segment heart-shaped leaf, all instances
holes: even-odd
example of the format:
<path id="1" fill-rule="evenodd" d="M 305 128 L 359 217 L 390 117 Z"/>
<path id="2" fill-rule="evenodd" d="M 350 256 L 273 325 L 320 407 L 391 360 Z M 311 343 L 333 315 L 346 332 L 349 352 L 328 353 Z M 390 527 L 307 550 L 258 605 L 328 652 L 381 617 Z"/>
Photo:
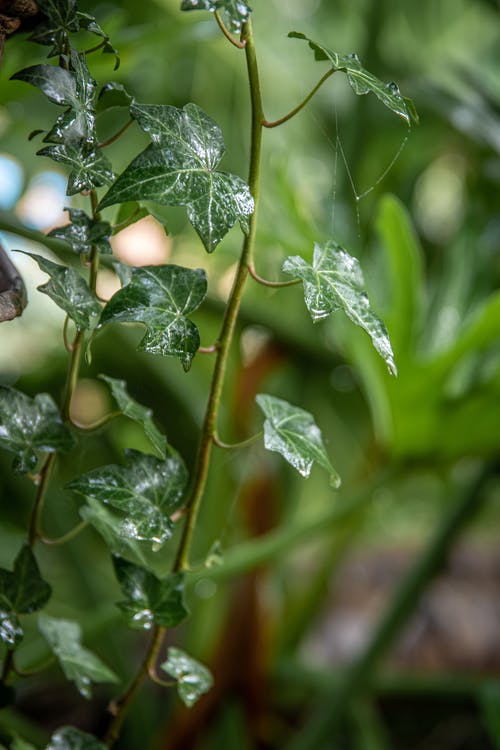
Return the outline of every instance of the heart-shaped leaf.
<path id="1" fill-rule="evenodd" d="M 358 260 L 350 255 L 334 241 L 329 241 L 323 245 L 315 244 L 312 266 L 299 256 L 290 256 L 284 261 L 283 271 L 303 281 L 305 301 L 313 321 L 321 320 L 341 308 L 353 322 L 364 329 L 370 336 L 375 348 L 385 361 L 391 374 L 396 375 L 397 371 L 391 344 L 385 325 L 373 312 L 364 288 L 364 279 Z"/>
<path id="2" fill-rule="evenodd" d="M 181 6 L 181 10 L 187 11 L 191 10 L 222 11 L 224 15 L 227 26 L 234 32 L 238 33 L 241 29 L 242 25 L 249 17 L 251 10 L 247 3 L 242 0 L 182 0 Z"/>
<path id="3" fill-rule="evenodd" d="M 80 693 L 86 698 L 92 698 L 91 683 L 110 682 L 117 682 L 118 678 L 95 654 L 81 645 L 81 629 L 78 623 L 72 621 L 50 617 L 42 614 L 38 619 L 39 628 L 58 660 L 67 678 L 75 683 Z"/>
<path id="4" fill-rule="evenodd" d="M 329 60 L 335 70 L 339 70 L 346 73 L 350 85 L 356 94 L 361 95 L 371 92 L 387 107 L 406 121 L 408 125 L 418 121 L 418 116 L 411 99 L 402 96 L 397 84 L 391 82 L 386 84 L 364 68 L 356 54 L 342 55 L 328 49 L 299 32 L 292 32 L 288 33 L 288 37 L 306 40 L 315 54 L 315 59 L 320 61 Z"/>
<path id="5" fill-rule="evenodd" d="M 102 374 L 98 377 L 108 384 L 121 412 L 129 418 L 142 425 L 147 436 L 151 442 L 160 458 L 165 458 L 167 442 L 165 436 L 156 427 L 152 418 L 152 410 L 141 405 L 130 396 L 127 390 L 125 381 L 117 379 Z"/>
<path id="6" fill-rule="evenodd" d="M 302 476 L 308 477 L 315 461 L 329 472 L 332 486 L 338 487 L 341 481 L 337 473 L 331 464 L 324 446 L 320 430 L 316 424 L 312 415 L 308 412 L 281 399 L 265 394 L 260 394 L 256 396 L 256 401 L 266 417 L 264 424 L 264 442 L 266 449 L 280 453 Z"/>
<path id="7" fill-rule="evenodd" d="M 59 729 L 53 734 L 45 750 L 107 750 L 107 746 L 100 742 L 96 737 L 73 727 L 67 726 Z"/>
<path id="8" fill-rule="evenodd" d="M 155 548 L 160 546 L 172 535 L 173 523 L 170 517 L 179 506 L 183 497 L 187 480 L 187 472 L 184 464 L 177 452 L 167 445 L 167 458 L 163 460 L 132 450 L 126 451 L 127 466 L 108 465 L 93 470 L 76 478 L 67 487 L 85 496 L 111 506 L 124 514 L 118 525 L 117 531 L 122 537 L 151 542 Z"/>
<path id="9" fill-rule="evenodd" d="M 178 356 L 185 370 L 189 369 L 193 357 L 201 344 L 197 327 L 186 316 L 197 308 L 206 296 L 207 284 L 205 272 L 201 269 L 189 269 L 174 265 L 146 266 L 133 269 L 131 281 L 114 295 L 103 309 L 99 325 L 115 322 L 143 323 L 147 328 L 147 333 L 139 345 L 139 349 L 155 354 Z"/>
<path id="10" fill-rule="evenodd" d="M 132 103 L 130 112 L 144 131 L 150 133 L 153 143 L 133 160 L 102 199 L 100 206 L 104 207 L 127 201 L 147 199 L 166 205 L 181 205 L 187 207 L 188 216 L 203 242 L 208 252 L 212 252 L 231 227 L 238 221 L 244 231 L 248 231 L 248 216 L 253 213 L 254 203 L 248 187 L 240 177 L 216 170 L 224 152 L 224 143 L 222 133 L 218 125 L 195 104 L 187 104 L 182 110 L 168 105 L 143 105 Z"/>
<path id="11" fill-rule="evenodd" d="M 107 254 L 111 254 L 112 250 L 109 242 L 109 238 L 112 232 L 112 228 L 108 221 L 95 220 L 87 215 L 85 211 L 78 209 L 67 208 L 64 210 L 69 211 L 70 223 L 64 226 L 58 227 L 49 232 L 48 236 L 57 238 L 67 242 L 75 253 L 89 255 L 92 247 L 96 246 L 100 253 Z"/>
<path id="12" fill-rule="evenodd" d="M 74 439 L 72 435 L 63 423 L 58 410 L 53 400 L 48 394 L 38 394 L 32 399 L 23 393 L 11 388 L 0 386 L 0 447 L 10 451 L 16 454 L 13 465 L 15 471 L 21 473 L 27 473 L 35 468 L 37 461 L 36 451 L 52 452 L 57 451 L 69 451 L 74 445 Z"/>
<path id="13" fill-rule="evenodd" d="M 213 684 L 213 677 L 209 670 L 199 662 L 180 649 L 173 647 L 169 647 L 167 654 L 167 660 L 160 666 L 163 670 L 177 681 L 177 688 L 179 696 L 183 702 L 188 707 L 193 706 L 201 696 L 209 691 Z"/>
<path id="14" fill-rule="evenodd" d="M 56 263 L 35 254 L 24 251 L 18 251 L 31 257 L 37 262 L 41 270 L 50 276 L 50 280 L 46 283 L 37 287 L 39 291 L 49 296 L 59 307 L 63 309 L 74 322 L 78 330 L 85 330 L 92 327 L 92 319 L 101 312 L 101 307 L 86 282 L 75 269 Z"/>
<path id="15" fill-rule="evenodd" d="M 149 629 L 155 624 L 162 627 L 169 628 L 175 627 L 187 617 L 188 613 L 183 601 L 184 591 L 184 573 L 174 573 L 161 580 L 152 573 L 121 558 L 114 556 L 113 561 L 116 575 L 123 593 L 126 598 L 117 605 L 125 614 L 128 626 L 134 629 Z"/>

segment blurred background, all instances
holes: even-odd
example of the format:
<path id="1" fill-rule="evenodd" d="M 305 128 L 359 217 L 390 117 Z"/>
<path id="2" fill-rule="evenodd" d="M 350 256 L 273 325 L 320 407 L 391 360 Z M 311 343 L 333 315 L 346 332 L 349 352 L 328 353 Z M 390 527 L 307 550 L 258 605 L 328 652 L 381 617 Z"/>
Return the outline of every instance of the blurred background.
<path id="1" fill-rule="evenodd" d="M 215 451 L 193 555 L 201 564 L 189 583 L 190 620 L 171 634 L 169 643 L 182 646 L 213 669 L 216 685 L 189 713 L 170 692 L 148 685 L 132 708 L 119 749 L 283 748 L 291 740 L 304 750 L 486 750 L 500 748 L 500 493 L 494 482 L 474 484 L 497 455 L 500 442 L 500 261 L 500 13 L 495 0 L 252 0 L 266 116 L 272 121 L 294 108 L 326 70 L 303 42 L 286 37 L 294 29 L 341 53 L 356 52 L 366 68 L 413 99 L 421 122 L 411 130 L 372 95 L 356 97 L 342 74 L 332 77 L 298 117 L 264 135 L 262 199 L 256 258 L 257 273 L 277 280 L 286 255 L 312 257 L 313 242 L 333 238 L 360 259 L 372 304 L 389 328 L 400 375 L 391 378 L 367 336 L 338 313 L 313 326 L 298 287 L 270 290 L 248 281 L 224 395 L 218 431 L 223 440 L 238 441 L 261 429 L 253 401 L 259 391 L 279 396 L 314 413 L 343 486 L 335 493 L 319 468 L 306 480 L 258 444 L 243 451 Z M 33 394 L 44 390 L 59 399 L 68 362 L 61 335 L 64 314 L 35 287 L 45 279 L 30 259 L 11 251 L 24 248 L 62 259 L 60 245 L 39 245 L 40 235 L 67 221 L 64 206 L 88 209 L 88 199 L 65 197 L 65 173 L 35 152 L 41 147 L 28 133 L 51 125 L 57 111 L 38 90 L 8 78 L 19 69 L 43 61 L 44 50 L 19 36 L 6 42 L 0 85 L 0 237 L 27 283 L 29 303 L 22 317 L 0 325 L 0 381 Z M 121 67 L 114 73 L 111 55 L 93 55 L 89 62 L 96 81 L 121 81 L 139 102 L 181 105 L 193 100 L 221 125 L 227 146 L 222 168 L 245 177 L 248 163 L 249 103 L 243 55 L 224 41 L 210 13 L 180 13 L 177 0 L 81 2 L 79 8 L 95 15 L 121 54 Z M 75 420 L 92 423 L 109 410 L 112 403 L 99 373 L 126 379 L 131 395 L 154 410 L 156 421 L 192 468 L 213 362 L 199 355 L 186 375 L 177 361 L 135 352 L 142 330 L 133 326 L 113 326 L 96 336 L 91 365 L 84 367 L 73 408 Z M 125 631 L 115 603 L 120 597 L 104 542 L 89 528 L 68 546 L 36 550 L 44 575 L 54 586 L 51 614 L 82 620 L 85 641 L 127 681 L 146 648 L 143 634 Z M 239 253 L 241 234 L 235 227 L 212 256 L 207 255 L 181 209 L 148 205 L 151 215 L 113 237 L 114 255 L 132 265 L 172 262 L 208 270 L 209 298 L 194 316 L 204 347 L 215 342 Z M 13 730 L 40 748 L 53 728 L 68 723 L 99 734 L 112 689 L 100 686 L 86 703 L 56 670 L 19 682 L 16 707 L 0 715 L 0 733 Z M 63 486 L 81 471 L 121 459 L 124 447 L 151 450 L 139 427 L 122 417 L 81 442 L 78 450 L 58 461 L 43 521 L 48 535 L 61 535 L 78 521 L 79 500 Z M 0 566 L 9 568 L 24 536 L 33 493 L 30 481 L 11 474 L 11 456 L 0 453 Z M 148 141 L 135 125 L 107 150 L 116 172 L 121 171 Z M 34 624 L 27 623 L 30 635 L 18 656 L 23 667 L 40 664 L 48 654 Z M 104 141 L 125 122 L 127 114 L 114 109 L 99 116 L 98 133 Z M 114 272 L 105 268 L 98 284 L 102 297 L 119 288 Z M 153 563 L 159 573 L 169 570 L 176 539 Z M 441 559 L 446 559 L 437 578 L 431 576 Z"/>

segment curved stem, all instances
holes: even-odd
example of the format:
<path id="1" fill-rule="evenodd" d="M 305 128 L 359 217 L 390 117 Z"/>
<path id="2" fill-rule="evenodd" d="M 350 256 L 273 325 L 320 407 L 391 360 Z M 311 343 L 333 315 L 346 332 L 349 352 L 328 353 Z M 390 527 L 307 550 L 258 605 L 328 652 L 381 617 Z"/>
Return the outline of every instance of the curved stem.
<path id="1" fill-rule="evenodd" d="M 53 546 L 60 546 L 68 542 L 74 538 L 82 532 L 88 525 L 88 521 L 84 520 L 78 524 L 72 529 L 67 532 L 63 535 L 59 537 L 55 538 L 49 538 L 40 533 L 39 537 L 42 543 Z"/>
<path id="2" fill-rule="evenodd" d="M 117 410 L 112 412 L 111 412 L 100 419 L 92 423 L 85 425 L 79 424 L 73 420 L 71 420 L 71 424 L 77 429 L 83 432 L 88 432 L 96 430 L 103 426 L 113 419 L 123 414 L 123 412 Z"/>
<path id="3" fill-rule="evenodd" d="M 29 547 L 33 547 L 39 535 L 39 524 L 43 507 L 44 500 L 53 466 L 56 458 L 56 452 L 47 455 L 41 470 L 38 488 L 33 507 L 31 513 L 29 525 L 28 540 Z"/>
<path id="4" fill-rule="evenodd" d="M 203 347 L 199 346 L 198 353 L 203 354 L 211 354 L 217 352 L 219 348 L 218 344 L 215 344 L 208 347 Z"/>
<path id="5" fill-rule="evenodd" d="M 99 148 L 104 148 L 110 145 L 119 139 L 124 132 L 131 126 L 134 121 L 131 117 L 114 135 L 99 144 Z"/>
<path id="6" fill-rule="evenodd" d="M 106 44 L 109 40 L 108 38 L 104 38 L 102 42 L 95 46 L 91 48 L 84 50 L 84 54 L 87 55 L 97 51 L 105 46 Z"/>
<path id="7" fill-rule="evenodd" d="M 261 430 L 260 432 L 244 440 L 237 443 L 231 444 L 226 443 L 219 438 L 217 432 L 212 433 L 212 439 L 215 445 L 220 448 L 230 450 L 238 450 L 250 446 L 263 436 L 263 434 Z"/>
<path id="8" fill-rule="evenodd" d="M 215 11 L 214 15 L 217 23 L 224 36 L 225 36 L 232 45 L 239 49 L 244 49 L 246 45 L 246 40 L 239 41 L 234 37 L 232 35 L 226 27 L 218 11 Z"/>
<path id="9" fill-rule="evenodd" d="M 65 348 L 67 352 L 71 354 L 73 350 L 73 343 L 70 342 L 68 336 L 68 326 L 70 319 L 69 315 L 66 316 L 63 328 L 63 339 Z"/>
<path id="10" fill-rule="evenodd" d="M 330 78 L 336 71 L 332 68 L 322 77 L 316 85 L 300 104 L 284 116 L 274 121 L 263 120 L 262 125 L 268 129 L 274 128 L 286 122 L 291 119 L 304 108 L 314 95 L 328 78 Z"/>
<path id="11" fill-rule="evenodd" d="M 249 264 L 248 269 L 250 276 L 256 281 L 260 284 L 267 287 L 276 288 L 280 288 L 285 287 L 294 286 L 301 283 L 301 279 L 294 279 L 287 281 L 273 281 L 267 280 L 258 275 L 254 269 L 253 265 Z"/>

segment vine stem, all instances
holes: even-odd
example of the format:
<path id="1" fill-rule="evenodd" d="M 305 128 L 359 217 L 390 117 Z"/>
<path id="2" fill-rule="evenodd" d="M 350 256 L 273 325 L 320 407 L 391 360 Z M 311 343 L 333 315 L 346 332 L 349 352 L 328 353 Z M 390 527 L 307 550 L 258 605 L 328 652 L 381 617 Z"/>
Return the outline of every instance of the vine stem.
<path id="1" fill-rule="evenodd" d="M 264 435 L 263 434 L 262 431 L 242 441 L 236 443 L 230 444 L 225 442 L 221 440 L 216 431 L 212 435 L 212 439 L 215 445 L 221 449 L 234 450 L 238 450 L 249 446 L 253 444 Z"/>
<path id="2" fill-rule="evenodd" d="M 104 148 L 110 145 L 119 139 L 124 132 L 131 126 L 134 121 L 131 117 L 114 135 L 99 144 L 99 148 Z"/>
<path id="3" fill-rule="evenodd" d="M 284 116 L 274 121 L 262 120 L 262 125 L 269 129 L 277 127 L 291 119 L 303 109 L 323 84 L 327 80 L 337 71 L 333 68 L 328 71 L 323 76 L 311 91 L 300 104 Z"/>
<path id="4" fill-rule="evenodd" d="M 39 537 L 42 543 L 53 546 L 61 546 L 71 540 L 77 536 L 88 526 L 89 522 L 84 520 L 74 527 L 67 532 L 61 536 L 56 538 L 50 538 L 40 534 Z"/>
<path id="5" fill-rule="evenodd" d="M 252 264 L 249 264 L 248 269 L 250 275 L 255 281 L 264 286 L 272 288 L 280 288 L 294 286 L 301 283 L 301 279 L 298 278 L 285 281 L 273 281 L 267 280 L 257 274 Z"/>
<path id="6" fill-rule="evenodd" d="M 226 27 L 218 11 L 215 11 L 214 15 L 217 23 L 219 27 L 223 34 L 230 43 L 234 46 L 239 49 L 244 49 L 246 45 L 246 40 L 244 37 L 241 42 L 237 40 L 229 31 Z"/>

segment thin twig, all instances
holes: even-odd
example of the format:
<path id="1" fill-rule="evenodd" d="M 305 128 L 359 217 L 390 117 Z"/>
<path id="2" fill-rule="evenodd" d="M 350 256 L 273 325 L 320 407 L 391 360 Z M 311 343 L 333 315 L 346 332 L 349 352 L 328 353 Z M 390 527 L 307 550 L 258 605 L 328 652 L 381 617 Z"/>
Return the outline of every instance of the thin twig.
<path id="1" fill-rule="evenodd" d="M 97 51 L 102 48 L 109 42 L 109 38 L 105 38 L 102 42 L 95 46 L 91 48 L 87 49 L 83 51 L 83 54 L 87 55 Z"/>
<path id="2" fill-rule="evenodd" d="M 63 329 L 63 339 L 65 348 L 70 354 L 73 352 L 74 344 L 68 340 L 68 324 L 71 319 L 69 315 L 66 315 L 64 324 Z"/>
<path id="3" fill-rule="evenodd" d="M 28 540 L 29 547 L 33 547 L 39 535 L 39 527 L 45 495 L 47 490 L 51 473 L 56 457 L 56 452 L 48 453 L 40 472 L 40 481 L 38 487 L 37 492 L 31 513 L 29 525 Z"/>
<path id="4" fill-rule="evenodd" d="M 211 354 L 217 352 L 219 348 L 219 346 L 217 343 L 207 347 L 199 347 L 198 352 L 198 353 L 203 354 Z"/>
<path id="5" fill-rule="evenodd" d="M 262 431 L 242 441 L 232 444 L 226 443 L 219 438 L 217 432 L 212 433 L 212 439 L 215 445 L 220 448 L 230 450 L 238 450 L 247 447 L 251 445 L 261 438 L 263 433 Z"/>
<path id="6" fill-rule="evenodd" d="M 129 128 L 134 121 L 131 117 L 115 134 L 103 142 L 99 143 L 99 148 L 104 148 L 110 145 L 119 139 L 124 132 Z"/>
<path id="7" fill-rule="evenodd" d="M 83 432 L 87 432 L 94 431 L 100 428 L 116 417 L 120 416 L 124 413 L 120 410 L 116 410 L 109 413 L 94 422 L 84 425 L 77 422 L 73 419 L 71 419 L 71 424 L 77 429 Z"/>
<path id="8" fill-rule="evenodd" d="M 57 538 L 50 538 L 45 536 L 41 533 L 39 533 L 38 537 L 43 544 L 54 546 L 60 546 L 68 542 L 74 538 L 82 532 L 88 525 L 88 521 L 84 520 L 78 524 L 72 529 L 67 532 L 63 535 Z"/>
<path id="9" fill-rule="evenodd" d="M 332 68 L 323 76 L 311 91 L 300 104 L 284 116 L 274 121 L 262 120 L 262 125 L 269 129 L 274 128 L 286 122 L 294 117 L 299 112 L 303 109 L 325 81 L 333 75 L 337 71 Z"/>
<path id="10" fill-rule="evenodd" d="M 239 49 L 244 49 L 246 45 L 246 40 L 239 41 L 231 34 L 225 25 L 218 11 L 215 11 L 214 15 L 218 25 L 223 34 L 230 43 L 234 46 Z"/>
<path id="11" fill-rule="evenodd" d="M 250 276 L 261 285 L 272 288 L 278 288 L 294 286 L 301 283 L 301 279 L 294 279 L 287 281 L 273 281 L 267 280 L 258 275 L 254 269 L 253 265 L 249 264 L 248 269 Z"/>

